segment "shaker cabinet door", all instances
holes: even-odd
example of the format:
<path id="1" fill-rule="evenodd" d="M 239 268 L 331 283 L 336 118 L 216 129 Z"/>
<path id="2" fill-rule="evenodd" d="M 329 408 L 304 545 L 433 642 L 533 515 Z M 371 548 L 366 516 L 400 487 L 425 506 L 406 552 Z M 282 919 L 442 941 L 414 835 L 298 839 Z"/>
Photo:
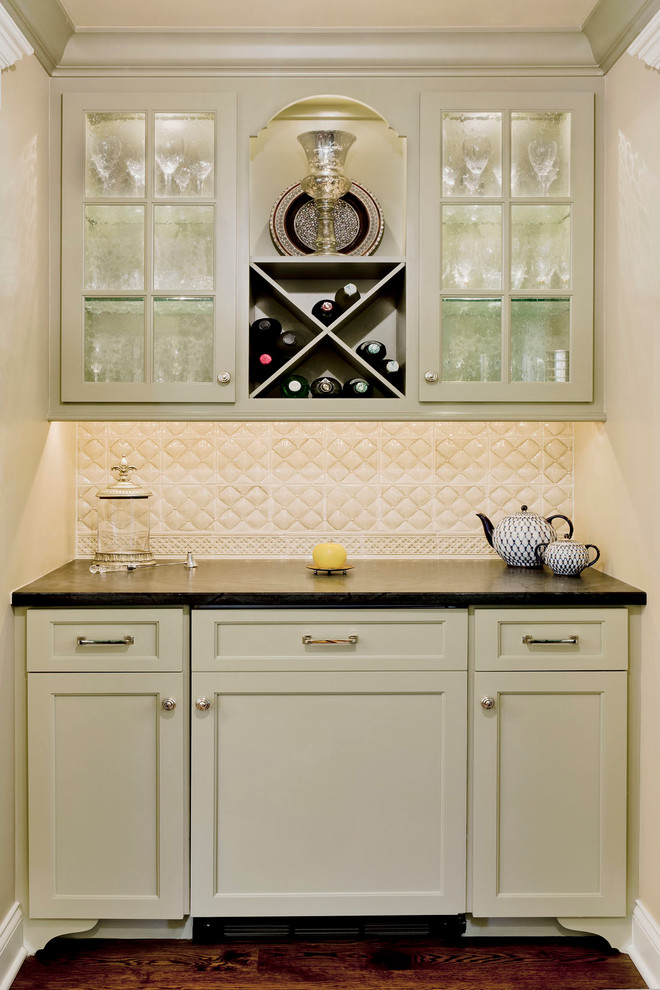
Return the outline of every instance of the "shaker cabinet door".
<path id="1" fill-rule="evenodd" d="M 625 671 L 563 672 L 480 672 L 475 675 L 472 857 L 473 913 L 477 917 L 618 916 L 626 913 L 626 675 Z"/>
<path id="2" fill-rule="evenodd" d="M 234 401 L 236 205 L 236 110 L 234 94 L 81 94 L 63 95 L 62 163 L 61 401 L 68 402 L 228 402 Z"/>
<path id="3" fill-rule="evenodd" d="M 28 675 L 29 858 L 29 911 L 31 918 L 181 918 L 187 907 L 186 743 L 187 708 L 183 674 L 37 673 Z"/>

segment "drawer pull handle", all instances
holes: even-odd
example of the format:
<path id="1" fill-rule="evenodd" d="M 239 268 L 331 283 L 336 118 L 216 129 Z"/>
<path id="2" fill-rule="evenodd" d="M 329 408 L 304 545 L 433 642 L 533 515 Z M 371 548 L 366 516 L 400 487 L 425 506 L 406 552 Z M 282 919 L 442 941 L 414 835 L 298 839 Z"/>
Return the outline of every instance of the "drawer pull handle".
<path id="1" fill-rule="evenodd" d="M 176 709 L 176 700 L 171 698 L 166 698 L 162 700 L 161 705 L 162 709 L 166 711 L 172 711 Z"/>
<path id="2" fill-rule="evenodd" d="M 537 639 L 528 634 L 522 637 L 522 643 L 525 645 L 578 645 L 579 641 L 579 636 L 575 635 L 562 639 Z"/>
<path id="3" fill-rule="evenodd" d="M 114 645 L 123 646 L 127 646 L 134 645 L 134 636 L 127 634 L 121 639 L 112 640 L 90 639 L 81 635 L 77 636 L 76 642 L 78 646 Z"/>
<path id="4" fill-rule="evenodd" d="M 308 634 L 304 634 L 302 637 L 302 641 L 303 645 L 329 645 L 350 646 L 358 644 L 358 635 L 352 634 L 346 639 L 314 639 Z"/>

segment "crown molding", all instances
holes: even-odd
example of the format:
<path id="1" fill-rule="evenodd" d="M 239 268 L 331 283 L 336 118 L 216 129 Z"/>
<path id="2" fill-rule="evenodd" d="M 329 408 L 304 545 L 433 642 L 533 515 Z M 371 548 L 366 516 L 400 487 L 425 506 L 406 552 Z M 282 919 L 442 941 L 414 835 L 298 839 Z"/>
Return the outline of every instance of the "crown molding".
<path id="1" fill-rule="evenodd" d="M 595 59 L 605 74 L 636 38 L 660 8 L 660 0 L 600 0 L 583 25 L 583 32 L 589 42 Z"/>
<path id="2" fill-rule="evenodd" d="M 7 13 L 34 48 L 34 53 L 45 70 L 50 74 L 57 68 L 67 43 L 74 32 L 74 27 L 58 0 L 0 0 L 0 13 Z"/>
<path id="3" fill-rule="evenodd" d="M 638 56 L 647 65 L 656 69 L 660 69 L 660 13 L 656 13 L 652 19 L 631 45 L 628 49 L 629 54 Z"/>
<path id="4" fill-rule="evenodd" d="M 13 65 L 24 55 L 33 55 L 33 50 L 27 39 L 4 9 L 0 7 L 0 70 L 5 69 Z"/>

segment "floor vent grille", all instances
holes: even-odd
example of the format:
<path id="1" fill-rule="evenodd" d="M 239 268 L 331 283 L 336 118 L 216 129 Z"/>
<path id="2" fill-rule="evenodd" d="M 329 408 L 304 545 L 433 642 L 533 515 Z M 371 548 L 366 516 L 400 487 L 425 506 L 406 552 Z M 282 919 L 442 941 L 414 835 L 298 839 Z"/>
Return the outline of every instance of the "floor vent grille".
<path id="1" fill-rule="evenodd" d="M 457 937 L 463 934 L 466 928 L 465 915 L 451 916 L 356 917 L 234 918 L 195 918 L 193 922 L 193 940 L 200 943 L 212 943 L 225 941 L 280 940 L 356 939 L 369 938 L 385 940 L 427 937 Z"/>

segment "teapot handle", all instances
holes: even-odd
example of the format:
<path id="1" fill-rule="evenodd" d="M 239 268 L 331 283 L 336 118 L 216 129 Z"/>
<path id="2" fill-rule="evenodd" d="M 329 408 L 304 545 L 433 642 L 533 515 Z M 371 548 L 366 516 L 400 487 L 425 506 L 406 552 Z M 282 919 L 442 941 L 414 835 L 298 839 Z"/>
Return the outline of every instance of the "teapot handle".
<path id="1" fill-rule="evenodd" d="M 540 543 L 535 548 L 535 555 L 538 560 L 542 565 L 544 562 L 544 556 L 543 551 L 545 551 L 549 545 L 548 543 Z"/>
<path id="2" fill-rule="evenodd" d="M 567 522 L 569 527 L 568 538 L 570 539 L 573 534 L 573 525 L 570 519 L 562 514 L 558 513 L 546 518 L 546 521 L 551 524 L 553 520 L 558 519 L 562 519 Z"/>
<path id="3" fill-rule="evenodd" d="M 587 568 L 591 566 L 597 562 L 600 556 L 600 552 L 598 548 L 594 545 L 586 544 L 584 549 L 593 549 L 596 551 L 596 555 L 593 560 L 590 561 L 586 566 Z"/>

